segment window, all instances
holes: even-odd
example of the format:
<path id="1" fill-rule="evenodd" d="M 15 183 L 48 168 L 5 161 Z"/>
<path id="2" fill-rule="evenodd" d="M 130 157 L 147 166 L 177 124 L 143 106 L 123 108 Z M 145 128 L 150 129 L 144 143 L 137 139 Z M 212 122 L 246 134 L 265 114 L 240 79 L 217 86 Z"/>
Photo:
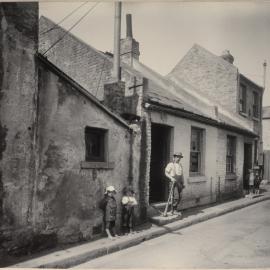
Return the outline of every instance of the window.
<path id="1" fill-rule="evenodd" d="M 240 112 L 245 113 L 246 113 L 246 91 L 247 93 L 246 88 L 246 86 L 242 84 L 240 84 L 240 93 L 239 98 Z"/>
<path id="2" fill-rule="evenodd" d="M 257 92 L 253 92 L 253 117 L 259 118 L 259 107 L 260 109 L 259 102 L 259 96 Z"/>
<path id="3" fill-rule="evenodd" d="M 203 138 L 203 130 L 198 128 L 191 128 L 191 136 L 190 155 L 190 173 L 193 174 L 201 174 L 202 172 L 202 164 Z"/>
<path id="4" fill-rule="evenodd" d="M 236 138 L 233 136 L 227 136 L 227 147 L 226 164 L 226 173 L 228 174 L 235 173 L 235 169 L 236 153 Z"/>
<path id="5" fill-rule="evenodd" d="M 106 144 L 105 145 L 107 130 L 97 128 L 87 127 L 85 129 L 85 141 L 86 151 L 85 160 L 89 162 L 105 162 L 106 160 L 105 150 Z"/>

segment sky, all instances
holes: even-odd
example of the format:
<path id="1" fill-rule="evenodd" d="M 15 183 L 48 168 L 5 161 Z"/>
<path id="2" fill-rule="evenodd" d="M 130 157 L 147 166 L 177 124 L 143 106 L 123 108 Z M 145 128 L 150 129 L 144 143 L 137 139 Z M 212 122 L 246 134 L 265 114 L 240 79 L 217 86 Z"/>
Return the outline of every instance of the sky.
<path id="1" fill-rule="evenodd" d="M 217 55 L 221 55 L 224 50 L 229 50 L 234 57 L 234 65 L 238 67 L 238 71 L 263 87 L 263 62 L 267 60 L 266 84 L 263 105 L 270 106 L 270 1 L 252 2 L 177 2 L 173 2 L 122 2 L 122 37 L 125 37 L 125 17 L 128 13 L 132 14 L 133 36 L 140 44 L 140 61 L 162 75 L 167 75 L 195 43 Z M 83 20 L 70 31 L 72 33 L 97 49 L 103 51 L 113 51 L 114 13 L 114 3 L 108 2 L 99 2 Z M 67 15 L 84 3 L 82 2 L 51 2 L 41 1 L 40 6 L 40 14 L 45 16 L 58 23 Z M 97 2 L 87 2 L 59 25 L 68 30 Z"/>

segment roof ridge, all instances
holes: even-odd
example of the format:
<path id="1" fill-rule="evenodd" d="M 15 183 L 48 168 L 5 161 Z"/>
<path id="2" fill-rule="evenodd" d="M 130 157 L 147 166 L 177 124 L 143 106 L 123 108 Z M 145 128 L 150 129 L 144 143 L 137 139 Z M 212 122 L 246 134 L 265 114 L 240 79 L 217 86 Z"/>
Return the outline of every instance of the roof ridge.
<path id="1" fill-rule="evenodd" d="M 166 77 L 174 72 L 174 71 L 179 64 L 183 61 L 184 61 L 184 60 L 190 52 L 195 46 L 196 45 L 198 44 L 194 43 L 192 47 L 188 49 L 188 50 L 185 54 L 176 64 L 172 69 L 166 76 Z"/>

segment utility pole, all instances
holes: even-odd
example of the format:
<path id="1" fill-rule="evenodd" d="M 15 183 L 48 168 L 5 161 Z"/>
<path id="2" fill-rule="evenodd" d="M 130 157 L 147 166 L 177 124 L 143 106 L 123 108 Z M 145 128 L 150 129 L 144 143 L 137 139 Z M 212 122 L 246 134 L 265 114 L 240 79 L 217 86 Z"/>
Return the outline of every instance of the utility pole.
<path id="1" fill-rule="evenodd" d="M 263 64 L 263 87 L 265 91 L 266 83 L 266 72 L 267 64 L 266 59 Z"/>
<path id="2" fill-rule="evenodd" d="M 115 2 L 115 12 L 114 31 L 114 48 L 113 67 L 113 77 L 118 81 L 120 81 L 120 45 L 121 27 L 121 7 L 122 3 L 120 2 Z"/>

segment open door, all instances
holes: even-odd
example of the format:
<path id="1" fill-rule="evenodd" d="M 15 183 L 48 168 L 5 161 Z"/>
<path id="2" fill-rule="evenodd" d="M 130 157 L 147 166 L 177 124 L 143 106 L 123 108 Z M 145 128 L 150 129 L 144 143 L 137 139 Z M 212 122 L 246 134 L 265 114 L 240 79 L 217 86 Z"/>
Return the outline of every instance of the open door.
<path id="1" fill-rule="evenodd" d="M 243 188 L 246 190 L 248 190 L 249 184 L 249 169 L 253 168 L 252 167 L 252 144 L 248 143 L 245 143 L 244 146 L 244 160 L 243 177 Z"/>
<path id="2" fill-rule="evenodd" d="M 170 157 L 170 144 L 171 132 L 172 128 L 164 125 L 156 124 L 152 124 L 151 131 L 151 152 L 150 175 L 150 187 L 149 202 L 152 203 L 159 202 L 163 202 L 167 200 L 168 192 L 168 182 L 164 173 L 166 165 L 169 161 Z"/>

